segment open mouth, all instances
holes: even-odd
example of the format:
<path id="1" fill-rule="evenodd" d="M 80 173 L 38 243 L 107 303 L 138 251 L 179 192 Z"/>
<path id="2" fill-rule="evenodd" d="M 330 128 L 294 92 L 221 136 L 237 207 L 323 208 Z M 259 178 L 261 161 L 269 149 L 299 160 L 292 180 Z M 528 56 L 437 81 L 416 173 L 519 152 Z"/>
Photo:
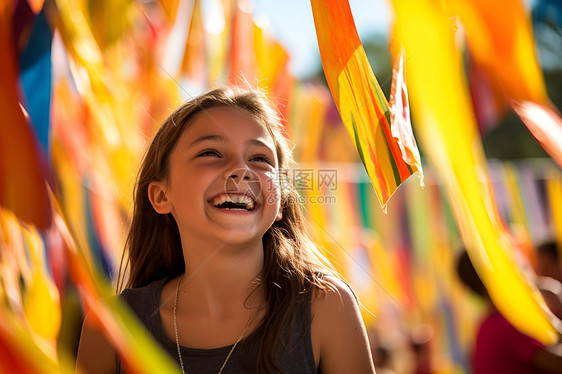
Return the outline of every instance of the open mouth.
<path id="1" fill-rule="evenodd" d="M 255 210 L 255 200 L 251 196 L 247 194 L 231 193 L 225 193 L 217 196 L 211 199 L 210 202 L 212 205 L 220 209 L 230 210 L 251 211 Z"/>

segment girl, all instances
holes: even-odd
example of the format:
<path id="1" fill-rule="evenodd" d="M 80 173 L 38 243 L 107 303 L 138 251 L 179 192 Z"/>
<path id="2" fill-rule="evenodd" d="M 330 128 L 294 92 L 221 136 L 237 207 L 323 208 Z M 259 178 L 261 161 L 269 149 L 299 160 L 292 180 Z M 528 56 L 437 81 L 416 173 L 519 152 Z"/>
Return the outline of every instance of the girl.
<path id="1" fill-rule="evenodd" d="M 366 332 L 355 297 L 349 287 L 338 279 L 307 235 L 297 193 L 288 181 L 287 170 L 293 166 L 291 152 L 275 111 L 261 92 L 224 87 L 211 91 L 183 104 L 170 115 L 153 139 L 142 164 L 135 192 L 132 226 L 127 240 L 118 283 L 118 291 L 127 286 L 121 295 L 162 346 L 179 365 L 183 373 L 374 373 Z M 115 352 L 85 318 L 77 364 L 88 372 L 121 372 L 120 364 L 115 362 Z"/>

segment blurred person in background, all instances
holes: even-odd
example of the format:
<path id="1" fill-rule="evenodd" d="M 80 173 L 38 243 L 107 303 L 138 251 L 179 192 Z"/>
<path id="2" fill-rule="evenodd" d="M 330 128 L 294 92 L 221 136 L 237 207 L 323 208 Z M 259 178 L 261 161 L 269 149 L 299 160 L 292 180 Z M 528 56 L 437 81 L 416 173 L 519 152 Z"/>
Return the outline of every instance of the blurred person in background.
<path id="1" fill-rule="evenodd" d="M 433 329 L 428 325 L 419 325 L 413 329 L 410 335 L 410 343 L 413 354 L 414 352 L 415 361 L 414 374 L 429 374 L 433 373 L 432 363 L 431 346 L 433 335 Z"/>
<path id="2" fill-rule="evenodd" d="M 542 244 L 537 247 L 537 270 L 539 275 L 552 278 L 557 280 L 558 282 L 562 282 L 562 269 L 560 265 L 559 253 L 556 241 L 549 241 Z"/>
<path id="3" fill-rule="evenodd" d="M 373 353 L 373 359 L 376 369 L 377 374 L 396 374 L 396 372 L 392 369 L 391 364 L 391 351 L 383 346 L 379 346 L 372 349 Z"/>
<path id="4" fill-rule="evenodd" d="M 479 327 L 474 345 L 471 360 L 474 374 L 508 373 L 513 374 L 527 374 L 562 373 L 562 345 L 558 344 L 548 347 L 536 340 L 520 332 L 503 317 L 494 305 L 485 287 L 469 259 L 467 252 L 463 248 L 457 260 L 457 273 L 461 281 L 471 290 L 481 297 L 486 306 L 486 313 Z"/>
<path id="5" fill-rule="evenodd" d="M 368 331 L 369 341 L 374 364 L 376 368 L 376 374 L 396 374 L 392 364 L 393 352 L 391 348 L 379 340 L 377 333 L 373 328 Z"/>
<path id="6" fill-rule="evenodd" d="M 558 318 L 562 319 L 562 268 L 560 267 L 558 247 L 556 241 L 547 241 L 537 247 L 537 285 L 543 296 L 548 307 Z"/>

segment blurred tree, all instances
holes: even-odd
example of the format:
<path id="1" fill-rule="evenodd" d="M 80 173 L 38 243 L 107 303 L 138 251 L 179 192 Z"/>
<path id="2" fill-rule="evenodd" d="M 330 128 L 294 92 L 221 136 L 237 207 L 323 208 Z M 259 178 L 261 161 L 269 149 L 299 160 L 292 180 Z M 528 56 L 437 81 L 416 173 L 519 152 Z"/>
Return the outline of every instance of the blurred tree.
<path id="1" fill-rule="evenodd" d="M 542 67 L 547 91 L 552 102 L 561 110 L 562 106 L 562 51 L 560 47 L 562 43 L 562 2 L 555 0 L 536 0 L 532 10 L 533 26 L 539 61 Z M 525 126 L 514 113 L 510 112 L 498 124 L 493 130 L 484 136 L 484 146 L 487 157 L 505 160 L 522 158 L 549 157 L 531 135 Z"/>
<path id="2" fill-rule="evenodd" d="M 369 34 L 366 38 L 362 38 L 362 43 L 372 69 L 377 79 L 387 98 L 389 97 L 392 77 L 392 64 L 388 47 L 388 41 L 386 35 L 376 34 Z M 321 82 L 327 85 L 322 66 L 320 56 L 317 52 L 316 61 L 316 68 L 312 74 L 306 80 Z"/>
<path id="3" fill-rule="evenodd" d="M 519 118 L 510 110 L 495 126 L 490 126 L 494 129 L 483 135 L 483 145 L 487 157 L 502 160 L 509 160 L 527 158 L 548 158 L 549 156 L 536 141 Z M 537 47 L 548 94 L 553 103 L 562 110 L 562 49 L 553 46 L 562 45 L 562 31 L 556 17 L 533 17 Z M 388 41 L 386 36 L 378 34 L 372 34 L 361 40 L 374 73 L 387 98 L 389 98 L 392 76 L 392 64 L 388 47 Z M 319 54 L 317 60 L 317 69 L 307 80 L 326 83 Z M 535 8 L 542 12 L 543 7 Z M 423 158 L 423 149 L 420 149 L 421 154 Z"/>

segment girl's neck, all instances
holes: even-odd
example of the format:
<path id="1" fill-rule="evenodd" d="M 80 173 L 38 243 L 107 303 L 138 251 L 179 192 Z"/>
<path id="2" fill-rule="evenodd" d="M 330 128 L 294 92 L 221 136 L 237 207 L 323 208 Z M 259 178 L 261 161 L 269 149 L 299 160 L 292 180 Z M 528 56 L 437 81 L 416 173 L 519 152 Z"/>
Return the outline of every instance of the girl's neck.
<path id="1" fill-rule="evenodd" d="M 180 297 L 194 313 L 201 313 L 211 317 L 219 318 L 243 307 L 253 308 L 258 306 L 262 299 L 260 292 L 252 292 L 256 289 L 257 281 L 263 267 L 263 247 L 260 241 L 259 245 L 249 246 L 238 248 L 227 247 L 205 250 L 200 246 L 196 248 L 184 247 L 184 257 L 186 265 L 186 272 L 183 279 L 180 292 L 185 297 Z"/>

